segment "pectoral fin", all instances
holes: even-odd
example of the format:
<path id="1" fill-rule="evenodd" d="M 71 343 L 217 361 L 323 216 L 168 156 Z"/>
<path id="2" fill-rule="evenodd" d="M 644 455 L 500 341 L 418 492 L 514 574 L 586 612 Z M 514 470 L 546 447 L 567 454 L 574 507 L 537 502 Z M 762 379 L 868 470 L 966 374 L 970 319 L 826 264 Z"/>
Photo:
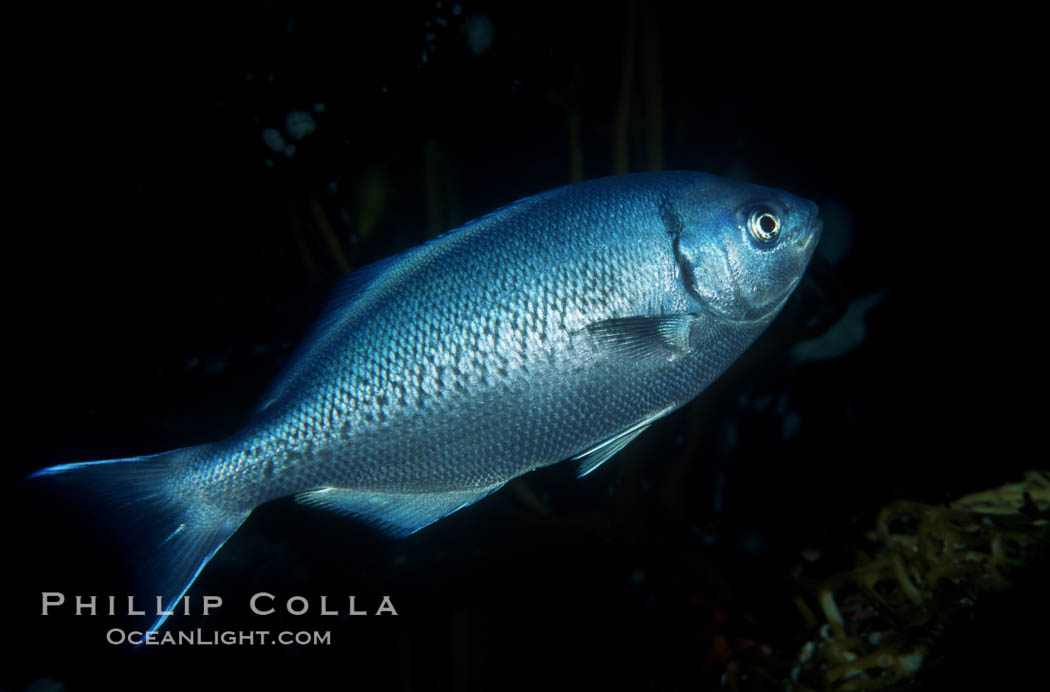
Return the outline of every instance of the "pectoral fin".
<path id="1" fill-rule="evenodd" d="M 690 336 L 694 322 L 698 319 L 698 315 L 686 314 L 615 318 L 592 323 L 585 328 L 600 345 L 630 358 L 642 358 L 653 357 L 670 359 L 676 356 L 686 355 L 692 351 Z"/>
<path id="2" fill-rule="evenodd" d="M 570 459 L 579 462 L 577 477 L 581 478 L 593 471 L 621 450 L 634 439 L 648 428 L 654 421 L 670 412 L 675 407 L 669 406 L 648 417 L 596 446 Z"/>
<path id="3" fill-rule="evenodd" d="M 296 496 L 298 502 L 331 510 L 365 519 L 390 536 L 401 537 L 411 534 L 440 519 L 481 499 L 501 487 L 502 482 L 491 486 L 452 491 L 411 493 L 401 493 L 359 490 L 331 487 L 303 493 Z"/>

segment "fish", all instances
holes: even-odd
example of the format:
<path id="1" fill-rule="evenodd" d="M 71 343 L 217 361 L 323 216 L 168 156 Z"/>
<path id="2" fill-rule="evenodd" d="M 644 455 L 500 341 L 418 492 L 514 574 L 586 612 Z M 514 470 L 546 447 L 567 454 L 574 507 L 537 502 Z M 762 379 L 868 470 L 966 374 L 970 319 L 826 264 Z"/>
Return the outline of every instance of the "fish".
<path id="1" fill-rule="evenodd" d="M 784 191 L 697 172 L 677 171 L 621 175 L 568 185 L 522 199 L 402 253 L 357 270 L 343 281 L 327 308 L 245 427 L 225 440 L 145 456 L 63 464 L 40 470 L 30 477 L 61 486 L 111 521 L 133 558 L 145 593 L 156 594 L 157 615 L 148 631 L 156 632 L 208 563 L 258 505 L 291 495 L 303 504 L 364 519 L 392 537 L 409 535 L 498 490 L 508 481 L 537 468 L 572 459 L 581 478 L 594 471 L 661 418 L 695 398 L 757 338 L 781 310 L 804 273 L 823 230 L 817 204 Z"/>

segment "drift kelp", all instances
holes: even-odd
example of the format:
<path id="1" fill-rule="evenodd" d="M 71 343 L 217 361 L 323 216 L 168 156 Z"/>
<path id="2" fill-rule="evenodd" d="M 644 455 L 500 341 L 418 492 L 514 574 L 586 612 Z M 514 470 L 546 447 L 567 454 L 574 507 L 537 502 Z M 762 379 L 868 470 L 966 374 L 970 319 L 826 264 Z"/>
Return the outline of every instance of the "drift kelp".
<path id="1" fill-rule="evenodd" d="M 245 429 L 226 440 L 151 456 L 54 466 L 35 474 L 64 481 L 86 498 L 102 499 L 140 559 L 149 592 L 170 610 L 210 559 L 257 505 L 284 496 L 367 519 L 394 536 L 409 534 L 477 500 L 525 472 L 569 458 L 577 460 L 581 477 L 603 463 L 658 419 L 691 400 L 732 363 L 775 317 L 800 279 L 821 232 L 816 205 L 786 192 L 682 171 L 621 176 L 567 186 L 520 201 L 404 253 L 360 270 L 348 278 L 328 311 Z"/>

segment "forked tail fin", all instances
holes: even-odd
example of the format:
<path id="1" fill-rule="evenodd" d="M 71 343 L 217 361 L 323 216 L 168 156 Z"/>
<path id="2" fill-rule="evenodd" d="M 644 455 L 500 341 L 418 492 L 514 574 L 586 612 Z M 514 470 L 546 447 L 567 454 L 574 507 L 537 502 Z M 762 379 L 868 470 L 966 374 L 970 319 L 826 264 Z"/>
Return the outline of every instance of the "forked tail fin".
<path id="1" fill-rule="evenodd" d="M 137 567 L 138 607 L 157 617 L 146 631 L 153 632 L 159 629 L 174 605 L 179 601 L 208 562 L 246 519 L 251 510 L 238 513 L 224 512 L 205 504 L 198 498 L 175 492 L 172 476 L 176 463 L 190 455 L 207 454 L 209 445 L 178 449 L 155 455 L 59 465 L 40 470 L 29 478 L 60 484 L 65 492 L 89 508 L 111 527 Z"/>

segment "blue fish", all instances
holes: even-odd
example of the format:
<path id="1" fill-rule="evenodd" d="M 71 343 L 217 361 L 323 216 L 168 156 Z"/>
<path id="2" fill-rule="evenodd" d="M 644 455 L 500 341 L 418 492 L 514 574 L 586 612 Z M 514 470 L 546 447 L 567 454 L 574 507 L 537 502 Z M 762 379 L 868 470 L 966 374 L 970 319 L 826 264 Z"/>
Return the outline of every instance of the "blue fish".
<path id="1" fill-rule="evenodd" d="M 354 272 L 341 286 L 327 311 L 246 427 L 229 439 L 148 456 L 52 466 L 35 473 L 105 507 L 142 569 L 146 588 L 168 612 L 256 506 L 291 494 L 303 503 L 364 518 L 395 537 L 410 534 L 478 500 L 530 470 L 572 458 L 583 477 L 610 458 L 660 418 L 690 401 L 721 374 L 774 319 L 800 280 L 823 229 L 816 204 L 785 192 L 695 172 L 663 172 L 618 176 L 566 186 L 519 201 L 410 250 Z M 149 629 L 156 631 L 165 619 L 161 613 Z"/>

